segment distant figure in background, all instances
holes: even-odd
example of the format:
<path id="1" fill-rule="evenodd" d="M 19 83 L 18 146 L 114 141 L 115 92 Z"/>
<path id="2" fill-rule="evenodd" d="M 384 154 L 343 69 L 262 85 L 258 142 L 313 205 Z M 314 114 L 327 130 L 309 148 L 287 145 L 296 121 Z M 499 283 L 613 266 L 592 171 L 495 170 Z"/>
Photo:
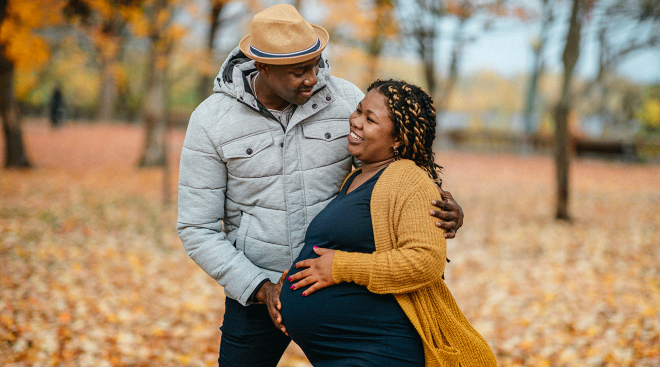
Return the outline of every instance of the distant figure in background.
<path id="1" fill-rule="evenodd" d="M 62 91 L 61 87 L 58 83 L 54 88 L 50 103 L 50 118 L 52 127 L 56 128 L 60 126 L 63 122 L 64 116 L 64 104 Z"/>

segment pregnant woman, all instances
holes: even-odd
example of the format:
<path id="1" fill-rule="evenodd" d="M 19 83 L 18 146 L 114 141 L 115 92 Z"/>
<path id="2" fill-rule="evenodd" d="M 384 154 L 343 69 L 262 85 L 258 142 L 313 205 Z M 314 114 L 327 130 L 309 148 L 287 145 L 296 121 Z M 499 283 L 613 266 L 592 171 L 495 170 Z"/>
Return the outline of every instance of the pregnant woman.
<path id="1" fill-rule="evenodd" d="M 439 167 L 434 161 L 432 145 L 435 134 L 435 111 L 430 97 L 418 87 L 402 81 L 375 81 L 350 118 L 351 128 L 348 143 L 349 152 L 362 162 L 361 168 L 349 175 L 337 197 L 309 224 L 304 247 L 283 284 L 280 296 L 282 319 L 288 333 L 301 348 L 314 366 L 497 366 L 489 345 L 464 317 L 442 279 L 446 256 L 446 243 L 433 218 L 418 209 L 427 204 L 432 211 L 431 201 L 440 197 L 433 181 L 440 183 L 438 175 Z"/>

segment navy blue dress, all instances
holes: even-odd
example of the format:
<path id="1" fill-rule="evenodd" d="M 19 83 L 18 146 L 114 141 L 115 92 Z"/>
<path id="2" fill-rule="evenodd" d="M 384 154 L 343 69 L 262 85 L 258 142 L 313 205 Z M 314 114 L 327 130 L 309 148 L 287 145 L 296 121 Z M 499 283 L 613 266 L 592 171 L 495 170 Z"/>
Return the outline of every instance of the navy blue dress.
<path id="1" fill-rule="evenodd" d="M 303 298 L 302 293 L 305 288 L 292 291 L 290 282 L 284 281 L 280 297 L 282 305 L 281 314 L 289 335 L 302 349 L 311 363 L 316 367 L 333 366 L 420 366 L 424 366 L 424 351 L 421 339 L 392 294 L 373 294 L 364 286 L 346 282 L 323 288 Z M 375 249 L 370 210 L 370 199 L 373 188 L 383 170 L 347 195 L 346 190 L 356 175 L 352 176 L 334 200 L 314 218 L 307 229 L 305 245 L 296 261 L 318 257 L 313 251 L 313 246 L 353 252 L 372 253 Z M 289 275 L 296 273 L 298 269 L 291 267 Z"/>

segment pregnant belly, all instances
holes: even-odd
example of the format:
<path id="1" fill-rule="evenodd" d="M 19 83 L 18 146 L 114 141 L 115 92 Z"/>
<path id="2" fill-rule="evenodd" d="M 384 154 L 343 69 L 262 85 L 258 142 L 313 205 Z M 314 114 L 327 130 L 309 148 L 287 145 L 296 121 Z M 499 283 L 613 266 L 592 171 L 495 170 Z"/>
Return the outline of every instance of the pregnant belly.
<path id="1" fill-rule="evenodd" d="M 281 312 L 284 324 L 291 338 L 304 349 L 306 345 L 312 345 L 329 341 L 335 338 L 347 339 L 383 336 L 389 333 L 414 333 L 412 326 L 393 296 L 389 294 L 381 295 L 369 292 L 366 287 L 350 283 L 341 283 L 317 291 L 308 296 L 303 297 L 301 289 L 293 291 L 289 289 L 291 283 L 285 282 L 280 297 L 282 305 Z"/>

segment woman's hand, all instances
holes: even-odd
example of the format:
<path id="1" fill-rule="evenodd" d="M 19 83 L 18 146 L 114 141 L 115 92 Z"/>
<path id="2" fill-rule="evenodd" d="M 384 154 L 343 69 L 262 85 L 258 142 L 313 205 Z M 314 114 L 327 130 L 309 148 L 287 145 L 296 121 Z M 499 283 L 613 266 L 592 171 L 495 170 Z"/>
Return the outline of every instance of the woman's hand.
<path id="1" fill-rule="evenodd" d="M 306 259 L 295 264 L 296 269 L 306 268 L 287 278 L 292 283 L 296 283 L 290 288 L 293 290 L 312 285 L 301 294 L 306 296 L 317 290 L 336 284 L 333 279 L 332 272 L 332 266 L 335 250 L 322 248 L 315 246 L 313 251 L 320 257 L 313 259 Z"/>

